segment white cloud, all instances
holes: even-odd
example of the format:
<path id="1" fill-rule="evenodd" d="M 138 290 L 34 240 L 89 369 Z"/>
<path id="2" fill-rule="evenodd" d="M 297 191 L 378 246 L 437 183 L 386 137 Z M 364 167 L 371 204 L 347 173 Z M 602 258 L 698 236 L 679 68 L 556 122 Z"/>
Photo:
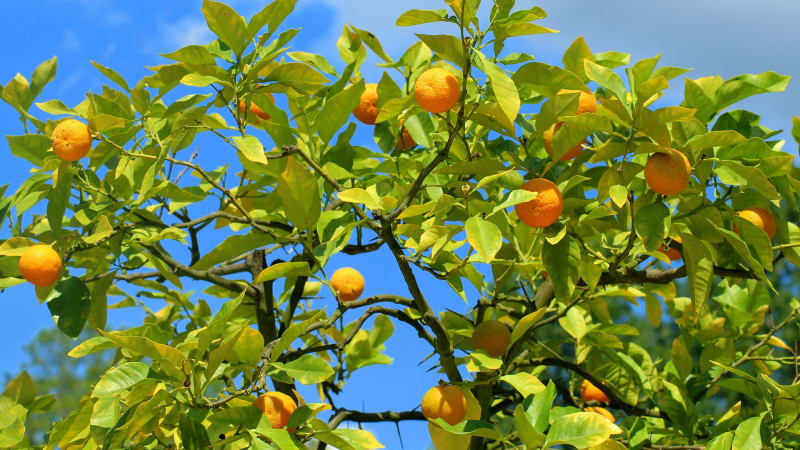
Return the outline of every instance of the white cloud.
<path id="1" fill-rule="evenodd" d="M 185 16 L 175 23 L 171 23 L 165 27 L 166 35 L 165 42 L 177 48 L 195 44 L 205 44 L 214 39 L 214 36 L 203 19 L 190 16 Z"/>
<path id="2" fill-rule="evenodd" d="M 109 42 L 111 43 L 108 43 L 103 51 L 103 59 L 109 59 L 116 51 L 118 47 L 117 43 L 113 42 Z"/>
<path id="3" fill-rule="evenodd" d="M 62 38 L 60 45 L 65 51 L 74 52 L 80 51 L 82 47 L 82 44 L 78 35 L 72 30 L 68 28 L 65 32 Z"/>
<path id="4" fill-rule="evenodd" d="M 198 11 L 198 16 L 188 15 L 181 18 L 176 21 L 167 19 L 162 17 L 157 20 L 156 30 L 152 33 L 142 49 L 143 54 L 150 56 L 160 53 L 168 53 L 189 45 L 202 45 L 211 42 L 215 37 L 208 27 L 205 21 Z"/>
<path id="5" fill-rule="evenodd" d="M 84 77 L 86 70 L 82 68 L 70 74 L 66 77 L 61 79 L 60 83 L 58 85 L 58 89 L 59 95 L 63 95 L 69 92 L 74 88 L 80 84 Z"/>
<path id="6" fill-rule="evenodd" d="M 506 51 L 520 51 L 535 54 L 538 59 L 559 65 L 561 54 L 576 37 L 583 36 L 594 52 L 613 50 L 631 53 L 633 61 L 663 53 L 660 64 L 693 68 L 686 76 L 694 78 L 716 74 L 726 78 L 743 73 L 758 73 L 769 70 L 788 75 L 800 76 L 800 58 L 796 57 L 796 18 L 800 16 L 800 2 L 793 0 L 773 0 L 768 7 L 760 7 L 747 0 L 730 0 L 724 3 L 708 0 L 675 0 L 668 2 L 634 1 L 599 2 L 595 0 L 540 0 L 535 3 L 545 9 L 550 16 L 538 23 L 561 31 L 553 35 L 540 35 L 513 39 Z M 371 0 L 315 0 L 336 11 L 330 33 L 319 38 L 314 51 L 338 60 L 335 43 L 344 25 L 349 23 L 372 32 L 378 37 L 389 54 L 397 58 L 413 41 L 415 33 L 454 33 L 454 26 L 449 24 L 435 24 L 403 28 L 394 26 L 395 19 L 404 11 L 414 8 L 431 9 L 446 8 L 442 0 L 375 1 Z M 756 96 L 735 107 L 751 109 L 764 117 L 765 126 L 787 130 L 791 125 L 790 116 L 799 114 L 796 105 L 800 103 L 800 81 L 794 79 L 785 93 Z M 371 55 L 364 67 L 365 77 L 377 76 L 381 71 L 373 66 L 378 60 Z M 679 101 L 683 94 L 683 81 L 674 80 L 668 94 Z M 483 1 L 481 17 L 485 19 L 491 2 Z M 533 1 L 517 1 L 517 8 L 533 7 Z"/>

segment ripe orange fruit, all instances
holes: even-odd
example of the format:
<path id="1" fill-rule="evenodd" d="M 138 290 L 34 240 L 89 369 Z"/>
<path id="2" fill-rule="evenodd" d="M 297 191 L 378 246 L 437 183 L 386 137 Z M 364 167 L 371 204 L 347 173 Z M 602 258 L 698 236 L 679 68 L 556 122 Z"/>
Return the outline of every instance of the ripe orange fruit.
<path id="1" fill-rule="evenodd" d="M 580 94 L 578 101 L 578 107 L 577 114 L 592 113 L 596 112 L 597 108 L 597 102 L 596 98 L 593 93 L 588 91 L 584 91 L 565 89 L 558 90 L 558 94 L 566 94 L 570 93 L 579 92 Z"/>
<path id="2" fill-rule="evenodd" d="M 759 207 L 750 207 L 738 212 L 738 216 L 752 223 L 765 232 L 771 240 L 776 232 L 776 223 L 773 215 L 766 209 Z M 734 231 L 738 232 L 737 228 L 734 224 Z"/>
<path id="3" fill-rule="evenodd" d="M 460 389 L 455 386 L 440 386 L 430 388 L 423 397 L 421 406 L 423 415 L 430 420 L 441 418 L 451 425 L 454 425 L 464 420 L 467 404 L 466 399 Z"/>
<path id="4" fill-rule="evenodd" d="M 43 287 L 52 285 L 60 276 L 62 265 L 62 261 L 57 252 L 47 245 L 42 244 L 38 244 L 27 248 L 20 258 L 18 266 L 23 278 L 34 285 Z"/>
<path id="5" fill-rule="evenodd" d="M 365 124 L 374 125 L 379 112 L 377 105 L 378 96 L 377 91 L 378 84 L 373 83 L 369 83 L 365 85 L 365 89 L 360 98 L 360 103 L 353 112 L 353 115 L 360 121 Z"/>
<path id="6" fill-rule="evenodd" d="M 416 80 L 414 88 L 414 94 L 417 101 L 420 106 L 427 111 L 433 113 L 441 113 L 449 110 L 456 105 L 460 97 L 460 85 L 458 79 L 450 72 L 442 68 L 431 68 L 422 73 Z"/>
<path id="7" fill-rule="evenodd" d="M 584 411 L 596 413 L 602 415 L 612 423 L 616 423 L 616 419 L 612 413 L 606 409 L 602 407 L 594 406 L 584 407 Z"/>
<path id="8" fill-rule="evenodd" d="M 401 133 L 395 148 L 400 149 L 409 149 L 415 147 L 416 143 L 406 128 L 402 126 L 402 120 L 400 123 Z"/>
<path id="9" fill-rule="evenodd" d="M 363 276 L 355 269 L 348 267 L 344 267 L 335 271 L 330 280 L 332 286 L 338 299 L 343 302 L 355 300 L 361 295 L 364 289 L 365 282 Z"/>
<path id="10" fill-rule="evenodd" d="M 586 402 L 591 401 L 596 401 L 602 403 L 606 403 L 610 402 L 610 401 L 606 394 L 590 382 L 588 380 L 584 380 L 581 386 L 581 396 L 582 400 Z"/>
<path id="11" fill-rule="evenodd" d="M 74 119 L 68 119 L 59 123 L 55 128 L 51 136 L 51 144 L 54 151 L 59 158 L 66 161 L 77 161 L 86 155 L 89 151 L 91 147 L 91 134 L 88 126 L 82 122 Z"/>
<path id="12" fill-rule="evenodd" d="M 510 333 L 508 327 L 503 323 L 497 320 L 486 320 L 475 327 L 472 336 L 472 345 L 477 350 L 482 350 L 491 356 L 497 358 L 502 356 L 506 352 L 510 339 Z"/>
<path id="13" fill-rule="evenodd" d="M 565 122 L 558 122 L 543 133 L 543 138 L 545 149 L 552 158 L 553 152 L 552 144 L 554 135 L 563 124 Z M 560 158 L 560 161 L 565 161 L 576 158 L 582 151 L 585 141 L 584 141 L 566 151 Z"/>
<path id="14" fill-rule="evenodd" d="M 563 207 L 563 197 L 557 186 L 552 182 L 543 178 L 535 178 L 524 183 L 520 188 L 533 192 L 537 192 L 538 196 L 527 202 L 515 205 L 515 210 L 520 220 L 529 226 L 536 228 L 544 228 L 549 226 L 555 222 L 561 214 Z"/>
<path id="15" fill-rule="evenodd" d="M 266 121 L 270 119 L 270 116 L 258 106 L 254 103 L 250 103 L 249 114 L 254 115 L 263 120 Z M 241 114 L 245 114 L 246 105 L 245 101 L 241 100 L 239 104 L 239 110 Z M 274 96 L 268 92 L 267 94 L 274 104 Z"/>
<path id="16" fill-rule="evenodd" d="M 297 408 L 295 401 L 289 396 L 283 393 L 275 391 L 270 391 L 258 397 L 253 404 L 266 415 L 273 428 L 284 428 L 287 424 L 292 414 Z"/>
<path id="17" fill-rule="evenodd" d="M 688 185 L 689 178 L 691 171 L 691 167 L 689 162 L 684 154 L 676 150 L 670 148 L 670 153 L 656 153 L 650 156 L 645 166 L 645 179 L 650 188 L 657 193 L 667 196 L 679 193 Z"/>
<path id="18" fill-rule="evenodd" d="M 682 255 L 681 255 L 680 251 L 674 248 L 667 248 L 663 245 L 661 245 L 658 250 L 663 253 L 668 257 L 670 261 L 676 261 L 682 259 Z M 677 237 L 673 239 L 673 240 L 679 243 L 682 243 L 681 237 Z"/>

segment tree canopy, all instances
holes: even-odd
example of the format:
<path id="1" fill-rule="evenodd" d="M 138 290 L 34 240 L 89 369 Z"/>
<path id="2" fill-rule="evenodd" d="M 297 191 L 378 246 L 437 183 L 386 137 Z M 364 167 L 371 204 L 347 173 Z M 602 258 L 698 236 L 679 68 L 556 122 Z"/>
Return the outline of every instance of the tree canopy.
<path id="1" fill-rule="evenodd" d="M 109 82 L 75 106 L 38 97 L 56 74 L 57 58 L 42 62 L 28 79 L 20 74 L 0 88 L 0 97 L 20 114 L 22 134 L 6 137 L 12 154 L 31 163 L 31 174 L 14 193 L 0 187 L 0 224 L 11 231 L 0 243 L 0 289 L 31 281 L 62 334 L 76 339 L 89 329 L 99 334 L 79 340 L 66 354 L 74 359 L 109 355 L 73 409 L 62 415 L 39 445 L 32 420 L 55 403 L 26 371 L 10 381 L 0 397 L 0 448 L 382 448 L 370 432 L 341 424 L 425 420 L 436 448 L 726 449 L 793 448 L 800 444 L 800 379 L 797 354 L 798 316 L 794 265 L 800 264 L 800 228 L 796 226 L 800 173 L 780 131 L 760 126 L 760 115 L 733 106 L 749 96 L 784 91 L 790 78 L 774 72 L 692 79 L 684 68 L 659 66 L 659 55 L 632 63 L 626 52 L 594 52 L 580 36 L 564 53 L 561 66 L 538 62 L 530 54 L 505 52 L 506 41 L 549 32 L 542 8 L 517 8 L 514 0 L 494 0 L 488 15 L 479 14 L 480 0 L 446 0 L 438 10 L 408 10 L 396 20 L 400 28 L 442 21 L 453 34 L 422 35 L 401 55 L 389 55 L 373 33 L 349 24 L 336 43 L 342 64 L 288 46 L 299 30 L 280 27 L 297 0 L 274 0 L 248 20 L 222 2 L 203 0 L 202 11 L 215 40 L 162 55 L 172 61 L 139 80 L 127 80 L 112 68 L 92 63 Z M 397 327 L 410 327 L 431 352 L 418 368 L 438 370 L 442 381 L 409 409 L 362 411 L 336 407 L 337 393 L 360 389 L 352 374 L 392 360 L 384 345 Z M 383 252 L 401 274 L 408 293 L 361 296 L 365 283 L 357 268 L 334 274 L 328 264 L 332 255 Z M 418 281 L 423 274 L 452 289 L 469 307 L 465 314 L 442 308 Z M 140 326 L 112 330 L 106 322 L 109 308 L 142 308 L 146 317 Z M 360 72 L 368 51 L 376 54 L 384 71 L 379 80 L 365 80 Z M 211 168 L 198 161 L 203 151 L 226 152 L 231 163 Z M 676 81 L 685 84 L 679 105 L 665 105 L 663 91 Z M 357 127 L 371 128 L 375 142 L 353 142 Z M 319 399 L 303 399 L 296 385 L 316 386 Z M 151 311 L 141 298 L 163 300 L 165 308 Z M 794 117 L 792 135 L 800 144 L 800 118 Z M 208 305 L 211 297 L 225 301 L 217 310 Z"/>

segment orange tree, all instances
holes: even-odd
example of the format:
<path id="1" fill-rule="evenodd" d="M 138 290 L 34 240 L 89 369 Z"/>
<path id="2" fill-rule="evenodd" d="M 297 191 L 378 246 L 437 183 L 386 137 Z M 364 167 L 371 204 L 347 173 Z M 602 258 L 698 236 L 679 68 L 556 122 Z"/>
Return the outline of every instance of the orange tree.
<path id="1" fill-rule="evenodd" d="M 174 61 L 133 84 L 108 67 L 94 64 L 112 83 L 71 108 L 58 100 L 35 101 L 55 73 L 55 58 L 40 65 L 29 80 L 19 75 L 2 87 L 2 99 L 18 111 L 26 134 L 6 138 L 13 154 L 32 163 L 32 175 L 0 203 L 0 218 L 13 232 L 0 246 L 1 288 L 30 281 L 62 331 L 73 338 L 88 327 L 101 333 L 73 347 L 70 358 L 113 349 L 114 363 L 88 390 L 77 408 L 54 425 L 47 438 L 47 448 L 307 448 L 377 448 L 382 445 L 366 430 L 340 428 L 342 422 L 426 420 L 434 444 L 441 449 L 571 446 L 579 448 L 776 448 L 797 446 L 800 424 L 796 345 L 779 337 L 797 326 L 798 300 L 769 309 L 776 292 L 766 275 L 778 264 L 800 264 L 800 229 L 779 213 L 797 210 L 800 175 L 774 132 L 759 125 L 756 114 L 728 107 L 750 95 L 784 90 L 789 78 L 775 73 L 687 79 L 680 106 L 656 106 L 668 84 L 687 70 L 658 66 L 658 56 L 631 63 L 624 52 L 593 53 L 580 37 L 565 51 L 562 67 L 535 61 L 527 54 L 503 54 L 505 42 L 517 36 L 552 32 L 534 22 L 546 16 L 540 8 L 514 10 L 514 0 L 495 0 L 488 18 L 477 14 L 480 0 L 446 0 L 446 10 L 410 10 L 397 19 L 398 27 L 444 21 L 455 35 L 423 35 L 397 59 L 387 54 L 373 33 L 349 25 L 336 43 L 345 68 L 340 72 L 321 56 L 285 48 L 297 30 L 275 33 L 296 0 L 275 0 L 247 21 L 225 4 L 205 0 L 201 9 L 216 40 L 163 55 Z M 442 380 L 409 410 L 365 412 L 334 407 L 333 394 L 360 388 L 348 382 L 355 370 L 389 361 L 382 346 L 396 325 L 411 327 L 430 348 Z M 356 267 L 331 275 L 325 267 L 331 255 L 372 252 L 386 247 L 408 286 L 408 297 L 387 294 L 361 298 L 364 282 Z M 23 372 L 0 395 L 0 447 L 26 447 L 25 420 L 52 404 Z M 651 354 L 636 328 L 614 314 L 624 302 L 642 303 L 650 326 L 677 328 L 665 354 Z M 139 305 L 131 291 L 167 302 L 136 328 L 106 330 L 107 308 Z M 468 314 L 442 310 L 425 295 L 416 276 L 424 271 L 449 286 L 468 303 Z M 214 150 L 238 159 L 242 170 L 199 165 L 189 149 L 201 133 L 217 140 Z M 386 71 L 379 80 L 363 80 L 359 71 L 368 51 L 376 53 Z M 205 284 L 204 294 L 228 299 L 216 312 L 182 285 L 189 280 Z M 356 127 L 371 127 L 376 145 L 368 148 L 350 143 Z M 336 308 L 325 309 L 313 298 L 323 284 L 339 298 Z M 317 386 L 322 403 L 308 403 L 296 391 L 296 383 Z M 213 226 L 231 231 L 222 242 L 207 242 Z M 174 101 L 167 95 L 180 85 L 195 92 Z M 339 320 L 347 310 L 359 314 L 350 324 Z M 795 117 L 794 138 L 800 140 L 800 121 Z"/>

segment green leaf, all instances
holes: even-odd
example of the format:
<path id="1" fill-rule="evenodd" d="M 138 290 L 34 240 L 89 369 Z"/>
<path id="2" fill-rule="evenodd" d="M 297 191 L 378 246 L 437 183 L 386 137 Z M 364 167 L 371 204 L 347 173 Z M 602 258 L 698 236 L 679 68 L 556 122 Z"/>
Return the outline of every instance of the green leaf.
<path id="1" fill-rule="evenodd" d="M 56 324 L 60 330 L 69 336 L 75 338 L 80 334 L 88 317 L 91 305 L 90 292 L 88 288 L 80 278 L 74 277 L 68 277 L 58 282 L 54 287 L 46 299 L 47 305 Z"/>
<path id="2" fill-rule="evenodd" d="M 706 450 L 730 450 L 732 446 L 734 436 L 734 432 L 730 431 L 717 436 L 709 441 L 706 445 Z"/>
<path id="3" fill-rule="evenodd" d="M 469 435 L 499 440 L 502 439 L 502 436 L 491 423 L 479 420 L 466 420 L 454 425 L 450 425 L 440 417 L 431 421 L 444 430 L 457 435 Z"/>
<path id="4" fill-rule="evenodd" d="M 263 246 L 273 241 L 271 237 L 260 232 L 252 232 L 245 235 L 235 235 L 227 238 L 215 248 L 202 257 L 202 258 L 191 267 L 198 270 L 205 270 L 219 263 L 226 261 L 243 254 L 249 251 Z"/>
<path id="5" fill-rule="evenodd" d="M 717 131 L 711 131 L 707 133 L 695 136 L 689 139 L 685 146 L 693 150 L 699 150 L 707 148 L 736 144 L 746 140 L 746 138 L 736 131 L 730 130 L 721 130 Z"/>
<path id="6" fill-rule="evenodd" d="M 46 136 L 37 134 L 35 135 L 11 136 L 6 136 L 11 153 L 15 156 L 25 159 L 36 166 L 42 166 L 46 157 L 51 156 L 56 156 L 48 151 L 51 147 L 50 139 Z"/>
<path id="7" fill-rule="evenodd" d="M 213 32 L 234 51 L 237 56 L 241 56 L 244 50 L 249 43 L 246 31 L 247 27 L 245 20 L 228 5 L 210 0 L 203 0 L 202 12 L 206 20 L 209 29 Z"/>
<path id="8" fill-rule="evenodd" d="M 522 405 L 518 404 L 515 409 L 513 415 L 517 431 L 522 442 L 527 448 L 538 448 L 542 446 L 546 440 L 546 436 L 536 430 L 524 410 Z"/>
<path id="9" fill-rule="evenodd" d="M 383 448 L 385 447 L 379 442 L 376 439 L 369 431 L 358 429 L 347 429 L 339 428 L 331 431 L 331 433 L 341 438 L 355 449 L 365 449 L 369 450 Z"/>
<path id="10" fill-rule="evenodd" d="M 669 219 L 670 215 L 669 210 L 663 203 L 659 202 L 642 206 L 637 212 L 635 216 L 635 229 L 636 233 L 643 242 L 647 251 L 655 251 L 662 245 L 668 234 L 670 223 Z"/>
<path id="11" fill-rule="evenodd" d="M 464 67 L 465 61 L 464 52 L 461 40 L 451 35 L 437 35 L 415 34 L 422 41 L 438 56 L 444 60 L 449 61 L 455 64 L 459 67 Z"/>
<path id="12" fill-rule="evenodd" d="M 108 78 L 120 86 L 126 91 L 130 91 L 129 87 L 127 83 L 122 76 L 115 71 L 98 63 L 94 61 L 91 61 L 92 65 L 99 71 Z"/>
<path id="13" fill-rule="evenodd" d="M 731 449 L 732 450 L 741 450 L 758 449 L 762 448 L 761 433 L 761 428 L 762 416 L 752 417 L 740 423 L 736 428 Z"/>
<path id="14" fill-rule="evenodd" d="M 714 276 L 713 269 L 713 260 L 709 251 L 705 246 L 702 241 L 690 234 L 681 233 L 683 256 L 687 268 L 690 296 L 695 306 L 695 310 L 699 311 L 701 307 L 705 302 L 708 297 Z"/>
<path id="15" fill-rule="evenodd" d="M 412 9 L 405 12 L 399 16 L 396 22 L 396 26 L 410 26 L 434 22 L 447 21 L 447 11 L 443 9 L 435 10 L 428 10 Z"/>
<path id="16" fill-rule="evenodd" d="M 29 411 L 21 405 L 15 403 L 8 397 L 2 396 L 0 399 L 0 411 L 2 411 L 2 415 L 0 415 L 0 445 L 4 448 L 15 448 L 25 437 L 25 421 Z"/>
<path id="17" fill-rule="evenodd" d="M 324 310 L 320 310 L 302 322 L 291 324 L 281 336 L 279 342 L 273 348 L 270 357 L 271 361 L 277 361 L 278 357 L 299 337 L 306 332 L 309 326 L 319 319 L 324 315 Z"/>
<path id="18" fill-rule="evenodd" d="M 183 447 L 187 450 L 203 450 L 210 447 L 210 440 L 206 428 L 199 422 L 195 420 L 187 414 L 182 414 L 179 423 L 179 431 Z"/>
<path id="19" fill-rule="evenodd" d="M 45 85 L 52 81 L 55 78 L 57 69 L 57 56 L 53 56 L 53 57 L 43 62 L 38 66 L 37 66 L 32 75 L 29 90 L 30 88 L 31 97 L 35 99 L 41 92 Z"/>
<path id="20" fill-rule="evenodd" d="M 253 283 L 256 284 L 281 278 L 303 276 L 307 276 L 311 274 L 309 266 L 307 262 L 282 262 L 280 263 L 273 264 L 260 272 Z"/>
<path id="21" fill-rule="evenodd" d="M 791 133 L 796 143 L 800 146 L 800 117 L 794 116 L 792 118 L 792 124 L 793 124 L 792 128 Z"/>
<path id="22" fill-rule="evenodd" d="M 302 89 L 306 85 L 319 85 L 329 82 L 326 77 L 312 67 L 303 63 L 288 62 L 279 65 L 273 70 L 268 73 L 263 81 L 272 81 L 281 83 L 290 86 L 296 86 Z"/>
<path id="23" fill-rule="evenodd" d="M 365 44 L 377 55 L 384 61 L 387 63 L 393 63 L 392 59 L 387 55 L 379 41 L 375 35 L 365 30 L 357 28 L 351 24 L 350 27 L 359 37 L 362 41 Z"/>
<path id="24" fill-rule="evenodd" d="M 23 406 L 29 407 L 36 397 L 36 388 L 33 380 L 30 376 L 27 371 L 23 370 L 19 375 L 8 383 L 3 392 L 2 396 L 6 397 Z"/>
<path id="25" fill-rule="evenodd" d="M 215 65 L 216 61 L 215 58 L 207 48 L 199 45 L 189 45 L 171 53 L 165 54 L 161 54 L 163 57 L 192 65 Z"/>
<path id="26" fill-rule="evenodd" d="M 548 427 L 550 414 L 553 402 L 557 394 L 555 384 L 550 380 L 545 390 L 538 393 L 531 398 L 526 398 L 524 402 L 527 417 L 532 418 L 532 422 L 536 431 L 541 433 Z"/>
<path id="27" fill-rule="evenodd" d="M 481 68 L 486 74 L 491 84 L 492 90 L 499 105 L 504 114 L 507 121 L 503 125 L 508 129 L 513 129 L 513 124 L 517 117 L 521 104 L 518 91 L 514 82 L 500 67 L 485 58 L 481 53 L 477 53 Z"/>
<path id="28" fill-rule="evenodd" d="M 316 179 L 314 175 L 292 157 L 288 157 L 286 168 L 278 180 L 278 194 L 281 199 L 287 218 L 300 230 L 313 230 L 320 216 L 320 196 Z"/>
<path id="29" fill-rule="evenodd" d="M 287 52 L 286 55 L 295 60 L 307 63 L 315 67 L 323 72 L 333 76 L 337 76 L 337 70 L 321 55 L 298 51 L 296 52 Z"/>
<path id="30" fill-rule="evenodd" d="M 502 358 L 489 355 L 483 351 L 480 350 L 474 351 L 465 357 L 466 369 L 471 372 L 477 372 L 489 370 L 490 371 L 496 370 L 501 368 L 503 364 Z"/>
<path id="31" fill-rule="evenodd" d="M 88 436 L 90 423 L 93 410 L 93 403 L 87 399 L 83 401 L 78 409 L 74 409 L 67 417 L 54 424 L 48 437 L 48 448 L 66 448 L 71 443 L 81 438 Z"/>
<path id="32" fill-rule="evenodd" d="M 36 106 L 43 111 L 55 115 L 62 115 L 66 114 L 71 115 L 78 115 L 77 111 L 69 107 L 59 100 L 54 99 L 44 102 L 40 102 L 36 103 Z"/>
<path id="33" fill-rule="evenodd" d="M 520 392 L 524 398 L 530 395 L 536 394 L 545 390 L 546 388 L 539 379 L 528 373 L 524 372 L 520 372 L 515 374 L 507 375 L 500 377 L 501 380 L 508 383 Z"/>
<path id="34" fill-rule="evenodd" d="M 302 384 L 307 385 L 317 384 L 330 378 L 335 372 L 331 366 L 326 361 L 319 357 L 308 354 L 304 354 L 299 358 L 286 364 L 283 364 L 275 362 L 271 364 L 272 368 L 270 372 L 273 370 L 283 372 L 291 378 Z"/>
<path id="35" fill-rule="evenodd" d="M 755 255 L 765 270 L 772 271 L 773 259 L 774 252 L 772 246 L 771 240 L 767 234 L 760 228 L 748 221 L 739 217 L 735 217 L 734 222 L 737 226 L 738 233 L 742 239 L 751 249 L 755 250 Z"/>
<path id="36" fill-rule="evenodd" d="M 246 29 L 247 40 L 252 40 L 263 27 L 267 24 L 268 30 L 266 36 L 262 37 L 262 41 L 270 37 L 277 29 L 280 25 L 293 10 L 296 4 L 296 0 L 274 0 L 251 18 Z"/>
<path id="37" fill-rule="evenodd" d="M 763 93 L 784 91 L 788 85 L 790 77 L 769 71 L 757 75 L 751 74 L 745 74 L 734 77 L 725 81 L 716 91 L 716 110 L 719 111 L 739 101 L 751 96 Z"/>
<path id="38" fill-rule="evenodd" d="M 140 381 L 146 379 L 149 371 L 149 366 L 141 362 L 127 362 L 111 369 L 102 376 L 93 389 L 91 396 L 95 398 L 107 398 L 116 396 L 126 391 Z"/>
<path id="39" fill-rule="evenodd" d="M 169 375 L 177 379 L 183 379 L 184 375 L 181 369 L 185 356 L 177 349 L 168 345 L 158 343 L 144 336 L 126 336 L 116 332 L 106 332 L 98 330 L 104 336 L 115 343 L 119 346 L 137 354 L 150 358 L 155 362 L 159 363 L 162 369 Z"/>
<path id="40" fill-rule="evenodd" d="M 314 126 L 323 142 L 328 143 L 336 133 L 347 121 L 352 111 L 359 105 L 361 96 L 364 91 L 365 82 L 362 80 L 357 83 L 350 86 L 327 100 L 314 121 Z"/>
<path id="41" fill-rule="evenodd" d="M 542 252 L 542 260 L 551 280 L 553 284 L 556 297 L 561 300 L 568 299 L 572 296 L 573 291 L 578 279 L 578 266 L 580 262 L 580 250 L 579 243 L 570 236 L 566 236 L 554 245 L 549 242 L 545 242 Z"/>
<path id="42" fill-rule="evenodd" d="M 21 278 L 8 277 L 4 278 L 0 278 L 0 289 L 3 289 L 26 283 L 26 280 L 25 280 Z"/>
<path id="43" fill-rule="evenodd" d="M 587 59 L 588 60 L 584 60 L 584 66 L 588 78 L 603 87 L 614 93 L 621 102 L 625 103 L 627 100 L 627 91 L 621 78 L 610 69 L 595 63 Z"/>
<path id="44" fill-rule="evenodd" d="M 48 223 L 53 231 L 57 231 L 61 230 L 62 223 L 66 209 L 69 204 L 72 181 L 73 175 L 70 169 L 71 163 L 63 160 L 58 167 L 58 181 L 48 195 L 47 212 Z"/>
<path id="45" fill-rule="evenodd" d="M 208 419 L 211 423 L 238 426 L 242 425 L 247 428 L 256 428 L 265 416 L 262 411 L 256 407 L 251 405 L 245 406 L 235 406 L 223 409 L 210 415 Z"/>
<path id="46" fill-rule="evenodd" d="M 511 334 L 510 345 L 513 345 L 518 340 L 526 334 L 528 330 L 536 324 L 546 312 L 544 308 L 539 309 L 526 315 L 517 321 Z"/>
<path id="47" fill-rule="evenodd" d="M 465 223 L 467 239 L 472 247 L 477 251 L 481 262 L 490 263 L 502 246 L 502 235 L 498 227 L 494 223 L 473 215 Z"/>
<path id="48" fill-rule="evenodd" d="M 612 435 L 622 433 L 621 429 L 604 417 L 598 414 L 589 412 L 578 412 L 558 417 L 552 424 L 550 430 L 547 435 L 547 439 L 544 445 L 545 448 L 559 444 L 565 444 L 574 446 L 578 448 L 584 448 L 601 444 L 605 441 Z"/>
<path id="49" fill-rule="evenodd" d="M 262 335 L 256 329 L 246 325 L 238 335 L 232 349 L 237 361 L 253 366 L 257 365 L 261 359 L 261 354 L 264 348 L 264 340 Z"/>
<path id="50" fill-rule="evenodd" d="M 337 197 L 342 201 L 350 203 L 363 204 L 371 209 L 376 209 L 380 204 L 378 198 L 368 191 L 361 188 L 349 188 L 351 189 L 346 189 L 337 193 Z"/>
<path id="51" fill-rule="evenodd" d="M 109 221 L 107 217 L 103 215 L 99 215 L 96 220 L 97 224 L 95 226 L 94 230 L 91 235 L 82 238 L 83 241 L 88 244 L 95 244 L 101 241 L 113 233 L 113 228 Z"/>
<path id="52" fill-rule="evenodd" d="M 556 66 L 552 66 L 544 63 L 536 62 L 531 62 L 520 67 L 511 78 L 517 85 L 522 84 L 530 84 L 538 88 L 544 87 L 543 93 L 551 97 L 555 95 L 558 90 L 565 89 L 582 90 L 586 89 L 585 83 L 577 76 L 573 73 Z"/>
<path id="53" fill-rule="evenodd" d="M 753 188 L 762 193 L 768 200 L 776 200 L 780 199 L 780 195 L 774 186 L 759 168 L 744 165 L 738 161 L 723 160 L 719 164 L 715 169 L 717 175 L 723 183 L 733 185 L 745 185 Z"/>
<path id="54" fill-rule="evenodd" d="M 233 140 L 242 155 L 249 160 L 258 164 L 267 165 L 267 160 L 263 146 L 257 138 L 251 135 L 246 136 L 234 136 Z"/>

